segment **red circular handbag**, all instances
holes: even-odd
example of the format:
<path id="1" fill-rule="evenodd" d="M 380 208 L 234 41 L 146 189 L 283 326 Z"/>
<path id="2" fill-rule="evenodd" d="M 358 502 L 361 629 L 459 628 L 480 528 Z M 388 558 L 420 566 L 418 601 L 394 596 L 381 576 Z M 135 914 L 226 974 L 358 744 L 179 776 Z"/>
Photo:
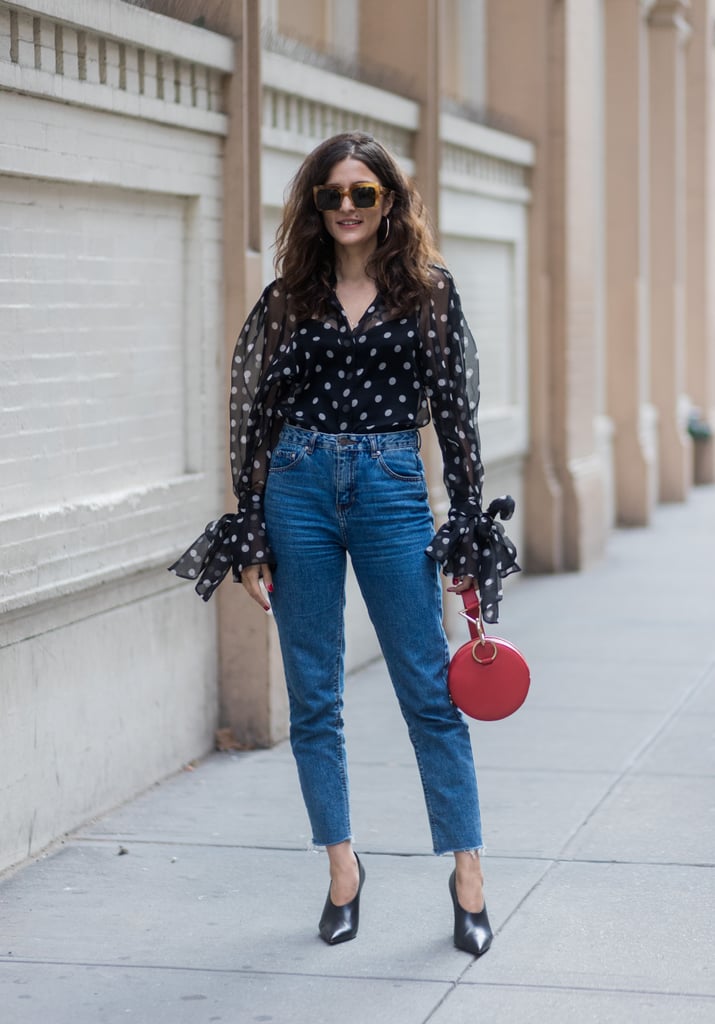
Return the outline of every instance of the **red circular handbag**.
<path id="1" fill-rule="evenodd" d="M 450 662 L 448 673 L 448 687 L 452 702 L 469 717 L 485 721 L 501 720 L 514 713 L 525 701 L 530 686 L 530 670 L 522 654 L 510 642 L 498 637 L 485 636 L 478 593 L 475 588 L 462 593 L 465 609 L 460 613 L 468 620 L 471 639 L 456 651 Z"/>

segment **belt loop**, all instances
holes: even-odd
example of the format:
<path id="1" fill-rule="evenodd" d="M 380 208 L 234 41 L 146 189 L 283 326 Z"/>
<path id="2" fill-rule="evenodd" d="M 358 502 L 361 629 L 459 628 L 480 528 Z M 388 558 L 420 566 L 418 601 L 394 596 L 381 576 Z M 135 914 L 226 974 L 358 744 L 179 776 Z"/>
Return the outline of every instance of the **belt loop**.
<path id="1" fill-rule="evenodd" d="M 369 438 L 370 446 L 371 458 L 376 459 L 379 453 L 376 439 L 374 435 L 370 435 Z"/>
<path id="2" fill-rule="evenodd" d="M 420 452 L 422 445 L 422 436 L 421 431 L 417 428 L 416 433 L 417 451 Z"/>
<path id="3" fill-rule="evenodd" d="M 314 452 L 317 440 L 317 433 L 313 431 L 309 431 L 309 436 L 306 443 L 306 453 L 312 455 Z"/>

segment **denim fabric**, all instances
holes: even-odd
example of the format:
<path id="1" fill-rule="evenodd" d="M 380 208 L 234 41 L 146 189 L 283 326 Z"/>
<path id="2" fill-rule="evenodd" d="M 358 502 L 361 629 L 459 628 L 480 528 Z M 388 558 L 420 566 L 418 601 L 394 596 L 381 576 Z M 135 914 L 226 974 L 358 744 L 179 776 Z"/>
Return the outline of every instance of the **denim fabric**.
<path id="1" fill-rule="evenodd" d="M 346 559 L 349 554 L 387 665 L 415 752 L 423 788 L 435 854 L 482 847 L 478 794 L 468 727 L 448 696 L 446 679 L 449 652 L 443 628 L 439 568 L 423 551 L 434 534 L 416 430 L 377 435 L 320 433 L 285 425 L 272 456 L 265 497 L 266 527 L 276 559 L 272 605 L 278 628 L 289 695 L 291 743 L 316 845 L 331 845 L 351 838 L 348 771 L 343 726 L 344 615 Z"/>

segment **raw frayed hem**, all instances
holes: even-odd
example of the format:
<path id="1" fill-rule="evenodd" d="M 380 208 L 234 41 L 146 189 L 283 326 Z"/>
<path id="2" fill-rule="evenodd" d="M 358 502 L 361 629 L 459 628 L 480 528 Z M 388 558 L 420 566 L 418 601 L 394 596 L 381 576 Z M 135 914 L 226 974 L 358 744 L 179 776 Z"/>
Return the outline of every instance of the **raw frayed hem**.
<path id="1" fill-rule="evenodd" d="M 338 845 L 344 842 L 354 842 L 354 837 L 350 835 L 345 838 L 346 839 L 338 840 L 333 843 L 321 843 L 311 839 L 307 842 L 306 849 L 308 852 L 321 853 L 325 852 L 329 846 Z"/>
<path id="2" fill-rule="evenodd" d="M 449 849 L 442 851 L 435 851 L 436 856 L 445 856 L 452 855 L 456 853 L 470 853 L 473 855 L 483 856 L 486 852 L 486 847 L 482 845 L 477 847 L 466 847 L 453 849 Z"/>

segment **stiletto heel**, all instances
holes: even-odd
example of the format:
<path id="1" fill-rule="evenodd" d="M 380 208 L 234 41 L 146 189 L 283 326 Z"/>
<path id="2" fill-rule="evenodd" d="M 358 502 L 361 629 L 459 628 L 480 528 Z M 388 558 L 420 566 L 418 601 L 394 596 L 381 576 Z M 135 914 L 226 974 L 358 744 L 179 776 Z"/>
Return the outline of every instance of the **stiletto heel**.
<path id="1" fill-rule="evenodd" d="M 493 934 L 489 921 L 485 904 L 482 910 L 476 913 L 465 911 L 458 902 L 456 887 L 456 869 L 449 877 L 449 887 L 454 908 L 454 943 L 456 947 L 477 957 L 485 953 L 489 948 L 493 938 Z"/>
<path id="2" fill-rule="evenodd" d="M 358 890 L 354 899 L 347 904 L 338 907 L 332 902 L 329 889 L 328 894 L 319 924 L 319 934 L 325 942 L 332 945 L 351 940 L 357 936 L 359 921 L 360 894 L 365 880 L 365 871 L 356 853 L 355 855 L 359 873 L 359 881 Z"/>

